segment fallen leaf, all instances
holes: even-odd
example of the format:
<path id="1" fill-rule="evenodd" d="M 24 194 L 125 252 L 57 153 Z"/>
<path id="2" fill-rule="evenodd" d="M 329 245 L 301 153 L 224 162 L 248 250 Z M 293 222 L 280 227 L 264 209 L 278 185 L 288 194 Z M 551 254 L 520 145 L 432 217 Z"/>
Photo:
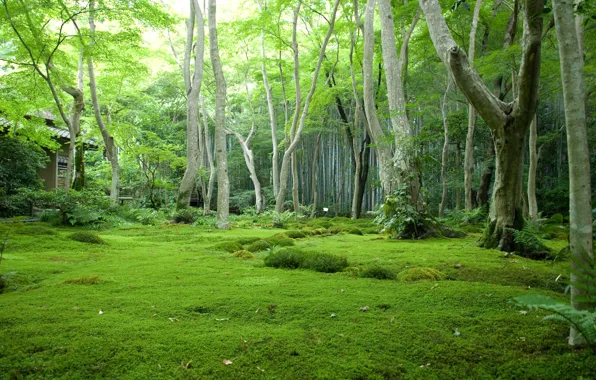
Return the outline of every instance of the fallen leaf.
<path id="1" fill-rule="evenodd" d="M 458 330 L 458 328 L 455 328 L 454 331 L 453 335 L 454 334 L 456 336 L 461 336 L 461 334 Z"/>
<path id="2" fill-rule="evenodd" d="M 98 314 L 101 314 L 99 315 L 103 314 L 103 312 L 101 309 Z"/>
<path id="3" fill-rule="evenodd" d="M 183 360 L 181 363 L 181 366 L 186 369 L 188 369 L 192 367 L 191 365 L 192 361 L 191 359 L 190 361 L 188 361 L 185 365 Z"/>
<path id="4" fill-rule="evenodd" d="M 256 368 L 262 372 L 265 372 L 265 370 L 259 367 Z"/>
<path id="5" fill-rule="evenodd" d="M 363 306 L 365 307 L 361 307 L 360 310 L 361 312 L 365 312 L 369 310 L 369 307 L 367 306 Z"/>
<path id="6" fill-rule="evenodd" d="M 225 359 L 221 362 L 225 365 L 229 365 L 233 363 L 232 361 Z"/>
<path id="7" fill-rule="evenodd" d="M 519 314 L 525 315 L 529 312 L 525 310 L 522 310 L 518 312 L 521 313 Z"/>
<path id="8" fill-rule="evenodd" d="M 346 291 L 344 289 L 340 289 L 340 292 L 343 293 Z"/>
<path id="9" fill-rule="evenodd" d="M 332 313 L 330 317 L 332 318 L 336 318 L 336 314 L 334 313 Z"/>

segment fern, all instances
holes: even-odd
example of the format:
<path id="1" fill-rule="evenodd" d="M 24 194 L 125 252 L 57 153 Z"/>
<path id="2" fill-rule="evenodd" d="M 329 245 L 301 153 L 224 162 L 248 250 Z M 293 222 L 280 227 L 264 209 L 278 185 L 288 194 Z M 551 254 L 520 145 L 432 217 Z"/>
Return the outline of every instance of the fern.
<path id="1" fill-rule="evenodd" d="M 545 317 L 544 319 L 558 320 L 573 325 L 582 335 L 590 346 L 596 346 L 596 312 L 585 310 L 577 310 L 571 306 L 563 303 L 558 302 L 550 297 L 542 295 L 523 295 L 512 300 L 520 306 L 525 306 L 531 309 L 540 309 L 554 313 Z"/>
<path id="2" fill-rule="evenodd" d="M 555 313 L 544 317 L 545 320 L 550 319 L 564 322 L 574 326 L 577 331 L 582 335 L 590 346 L 596 348 L 596 309 L 588 310 L 578 310 L 570 305 L 558 302 L 550 297 L 542 295 L 525 295 L 512 299 L 517 305 L 528 307 L 530 310 L 535 309 L 540 309 Z M 581 303 L 596 303 L 596 260 L 593 258 L 584 250 L 582 258 L 572 257 L 576 268 L 572 268 L 571 272 L 575 275 L 575 279 L 571 282 L 571 286 L 581 289 L 583 294 L 575 297 L 575 301 Z"/>

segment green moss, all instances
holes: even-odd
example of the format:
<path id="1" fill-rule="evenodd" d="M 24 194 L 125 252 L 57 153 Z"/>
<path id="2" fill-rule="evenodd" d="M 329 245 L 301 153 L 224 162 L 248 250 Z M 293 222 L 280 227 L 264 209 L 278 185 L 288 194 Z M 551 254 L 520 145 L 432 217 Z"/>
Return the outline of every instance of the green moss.
<path id="1" fill-rule="evenodd" d="M 263 251 L 267 249 L 271 248 L 271 244 L 268 242 L 264 240 L 259 240 L 249 244 L 246 248 L 246 250 L 250 252 L 256 252 Z"/>
<path id="2" fill-rule="evenodd" d="M 266 239 L 266 240 L 270 245 L 271 246 L 286 247 L 295 245 L 295 244 L 294 240 L 287 237 L 287 235 L 284 236 L 283 234 L 279 234 L 272 237 Z"/>
<path id="3" fill-rule="evenodd" d="M 243 249 L 242 245 L 235 241 L 224 241 L 219 243 L 212 246 L 213 249 L 227 252 L 232 253 Z"/>
<path id="4" fill-rule="evenodd" d="M 242 245 L 245 245 L 253 243 L 257 241 L 262 240 L 258 237 L 244 237 L 246 238 L 241 238 L 236 240 L 236 242 Z"/>
<path id="5" fill-rule="evenodd" d="M 30 225 L 26 225 L 16 230 L 15 233 L 23 235 L 57 235 L 57 232 L 53 229 L 41 226 L 35 225 L 36 226 Z"/>
<path id="6" fill-rule="evenodd" d="M 306 236 L 305 232 L 297 230 L 288 230 L 290 231 L 286 231 L 285 234 L 286 236 L 292 239 L 298 239 L 305 238 Z"/>
<path id="7" fill-rule="evenodd" d="M 65 280 L 64 283 L 70 284 L 81 285 L 94 285 L 100 282 L 100 278 L 97 276 L 81 276 L 83 277 L 74 278 Z"/>
<path id="8" fill-rule="evenodd" d="M 355 235 L 359 235 L 361 236 L 363 235 L 363 231 L 361 229 L 357 228 L 352 228 L 348 230 L 348 233 Z"/>
<path id="9" fill-rule="evenodd" d="M 390 269 L 378 266 L 374 266 L 364 270 L 360 273 L 360 277 L 367 278 L 373 278 L 383 280 L 387 279 L 388 280 L 396 280 L 396 274 Z"/>
<path id="10" fill-rule="evenodd" d="M 83 231 L 79 232 L 77 232 L 69 236 L 70 239 L 76 241 L 84 243 L 93 244 L 106 244 L 104 240 L 96 234 L 91 232 Z"/>
<path id="11" fill-rule="evenodd" d="M 407 282 L 414 281 L 436 281 L 444 279 L 445 275 L 441 272 L 432 268 L 428 268 L 422 267 L 420 268 L 412 268 L 401 271 L 397 275 L 398 280 Z"/>
<path id="12" fill-rule="evenodd" d="M 255 255 L 249 251 L 245 250 L 241 250 L 234 252 L 233 256 L 236 257 L 246 259 L 251 259 L 255 258 Z"/>

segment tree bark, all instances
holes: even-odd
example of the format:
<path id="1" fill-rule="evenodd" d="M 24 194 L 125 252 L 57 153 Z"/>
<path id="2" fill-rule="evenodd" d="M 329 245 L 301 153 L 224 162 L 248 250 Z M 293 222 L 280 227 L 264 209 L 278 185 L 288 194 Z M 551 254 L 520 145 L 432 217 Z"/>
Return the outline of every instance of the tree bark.
<path id="1" fill-rule="evenodd" d="M 229 214 L 229 193 L 230 191 L 228 173 L 227 152 L 225 126 L 225 112 L 226 90 L 226 84 L 222 68 L 219 52 L 216 25 L 216 0 L 209 0 L 208 4 L 209 8 L 208 15 L 209 35 L 210 55 L 216 83 L 216 109 L 215 148 L 216 152 L 218 189 L 216 222 L 217 228 L 225 230 L 230 229 Z"/>
<path id="2" fill-rule="evenodd" d="M 538 218 L 538 213 L 536 195 L 536 180 L 537 162 L 538 162 L 536 146 L 537 138 L 537 121 L 535 116 L 530 126 L 529 141 L 529 160 L 528 179 L 527 186 L 528 208 L 528 214 L 529 218 L 534 220 Z"/>
<path id="3" fill-rule="evenodd" d="M 66 176 L 64 185 L 64 189 L 68 191 L 73 183 L 76 168 L 75 161 L 77 138 L 80 133 L 80 119 L 85 106 L 82 88 L 83 80 L 83 70 L 82 51 L 79 61 L 77 87 L 71 87 L 73 86 L 62 88 L 65 92 L 72 96 L 73 102 L 71 109 L 70 123 L 66 126 L 68 126 L 70 138 Z"/>
<path id="4" fill-rule="evenodd" d="M 212 155 L 211 146 L 211 138 L 209 134 L 209 129 L 204 99 L 202 96 L 200 96 L 201 112 L 203 116 L 204 137 L 205 150 L 210 171 L 206 196 L 204 200 L 204 208 L 205 214 L 209 213 L 211 209 L 211 204 L 214 185 L 216 173 L 216 169 Z"/>
<path id="5" fill-rule="evenodd" d="M 465 210 L 472 210 L 473 206 L 472 197 L 472 180 L 474 165 L 474 135 L 477 116 L 477 112 L 473 106 L 469 103 L 468 110 L 468 127 L 466 139 L 466 144 L 464 156 L 464 184 Z M 483 0 L 476 0 L 474 11 L 471 31 L 470 32 L 468 57 L 471 65 L 473 66 L 475 55 L 475 44 L 479 15 Z"/>
<path id="6" fill-rule="evenodd" d="M 387 138 L 382 129 L 376 113 L 373 70 L 374 52 L 374 16 L 375 0 L 369 0 L 366 6 L 364 28 L 363 88 L 365 112 L 371 135 L 371 139 L 376 146 L 380 180 L 384 195 L 388 195 L 392 193 L 395 185 L 395 173 L 393 161 L 393 153 L 391 147 L 387 142 Z"/>
<path id="7" fill-rule="evenodd" d="M 275 108 L 273 102 L 273 95 L 272 90 L 269 84 L 266 66 L 266 61 L 265 44 L 264 31 L 262 28 L 261 33 L 261 59 L 262 57 L 261 69 L 263 81 L 263 85 L 266 91 L 268 110 L 270 122 L 272 145 L 272 174 L 273 192 L 275 199 L 278 195 L 279 191 L 279 166 L 278 159 L 279 157 L 277 135 L 277 120 L 275 112 Z M 259 1 L 257 2 L 259 10 L 262 13 L 262 7 Z"/>
<path id="8" fill-rule="evenodd" d="M 447 80 L 447 84 L 443 99 L 443 103 L 441 108 L 443 120 L 444 132 L 444 143 L 441 158 L 441 169 L 442 191 L 442 196 L 440 205 L 439 210 L 439 217 L 442 217 L 446 206 L 447 200 L 448 191 L 447 186 L 447 158 L 449 142 L 449 134 L 447 114 L 447 110 L 448 94 L 450 90 L 451 80 L 448 72 Z"/>
<path id="9" fill-rule="evenodd" d="M 296 150 L 301 138 L 302 132 L 306 123 L 306 119 L 315 89 L 316 89 L 318 77 L 325 54 L 326 47 L 333 32 L 334 28 L 337 11 L 339 4 L 339 0 L 336 0 L 333 9 L 328 32 L 321 46 L 318 61 L 313 76 L 311 87 L 303 105 L 302 112 L 297 105 L 290 135 L 291 142 L 284 153 L 280 175 L 280 190 L 276 202 L 276 212 L 279 213 L 283 212 L 284 204 L 290 171 L 290 164 L 292 153 Z M 294 47 L 295 75 L 295 81 L 297 92 L 297 104 L 299 101 L 299 84 L 298 67 L 299 63 L 298 50 L 298 46 L 296 40 L 296 30 L 298 14 L 301 2 L 300 2 L 295 11 L 294 20 L 293 43 Z M 298 123 L 297 119 L 297 114 L 301 115 Z"/>
<path id="10" fill-rule="evenodd" d="M 488 145 L 487 151 L 485 155 L 484 162 L 485 166 L 481 178 L 478 193 L 478 206 L 481 207 L 488 205 L 489 201 L 489 192 L 493 177 L 494 173 L 495 161 L 495 155 L 494 142 L 491 134 Z"/>
<path id="11" fill-rule="evenodd" d="M 198 105 L 200 92 L 202 83 L 203 67 L 204 45 L 204 24 L 202 12 L 197 0 L 190 0 L 190 16 L 187 22 L 186 46 L 183 67 L 183 71 L 187 100 L 187 141 L 186 148 L 187 166 L 183 177 L 180 184 L 176 208 L 181 209 L 188 207 L 190 203 L 191 196 L 196 184 L 199 167 L 200 156 L 199 139 L 199 120 Z M 194 62 L 194 69 L 191 77 L 191 56 L 196 45 L 196 52 Z M 196 44 L 193 45 L 193 39 L 195 25 L 196 23 Z"/>
<path id="12" fill-rule="evenodd" d="M 432 40 L 439 56 L 451 71 L 456 82 L 468 100 L 483 118 L 493 133 L 495 140 L 496 162 L 495 184 L 490 215 L 490 222 L 482 242 L 483 247 L 511 251 L 515 250 L 512 229 L 521 229 L 523 222 L 521 211 L 521 198 L 522 164 L 521 159 L 529 126 L 537 107 L 540 66 L 540 53 L 543 22 L 542 15 L 544 0 L 529 0 L 525 1 L 522 59 L 518 80 L 518 89 L 513 103 L 505 103 L 493 95 L 473 68 L 461 48 L 457 46 L 446 24 L 437 0 L 418 0 L 424 11 Z"/>
<path id="13" fill-rule="evenodd" d="M 593 258 L 592 211 L 591 203 L 590 160 L 586 122 L 585 97 L 585 85 L 583 75 L 583 50 L 581 34 L 577 32 L 574 16 L 574 9 L 572 0 L 552 0 L 559 49 L 560 63 L 565 109 L 565 118 L 567 134 L 569 173 L 570 219 L 569 244 L 572 257 L 571 266 L 571 305 L 580 311 L 594 307 L 594 303 L 586 301 L 585 297 L 589 295 L 585 277 L 589 276 L 585 268 L 591 268 L 591 258 Z M 577 346 L 585 344 L 585 339 L 572 327 L 568 343 L 572 346 Z"/>
<path id="14" fill-rule="evenodd" d="M 111 180 L 110 203 L 111 207 L 117 207 L 119 202 L 120 180 L 120 167 L 118 157 L 118 148 L 106 127 L 101 113 L 97 93 L 97 89 L 95 77 L 94 66 L 92 56 L 89 56 L 87 60 L 89 76 L 89 83 L 90 91 L 94 114 L 104 142 L 107 157 L 111 165 L 112 176 Z M 89 3 L 90 10 L 89 15 L 90 32 L 93 40 L 95 32 L 95 24 L 94 17 L 95 1 L 91 0 Z"/>
<path id="15" fill-rule="evenodd" d="M 315 150 L 313 156 L 311 175 L 311 182 L 312 204 L 312 208 L 310 218 L 312 219 L 316 217 L 317 211 L 318 194 L 317 189 L 317 180 L 316 182 L 317 174 L 317 165 L 319 154 L 320 149 L 320 145 L 321 133 L 318 133 L 315 144 Z"/>

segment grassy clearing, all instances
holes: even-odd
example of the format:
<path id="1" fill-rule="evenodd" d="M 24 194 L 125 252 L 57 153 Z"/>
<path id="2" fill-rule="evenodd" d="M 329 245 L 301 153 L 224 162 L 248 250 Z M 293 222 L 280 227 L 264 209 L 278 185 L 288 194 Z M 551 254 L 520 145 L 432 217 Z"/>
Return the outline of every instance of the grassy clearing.
<path id="1" fill-rule="evenodd" d="M 562 379 L 593 376 L 596 358 L 589 350 L 570 350 L 566 344 L 567 326 L 542 320 L 545 313 L 534 311 L 523 314 L 508 299 L 535 291 L 561 299 L 568 279 L 568 262 L 538 262 L 516 257 L 505 259 L 499 251 L 481 250 L 475 246 L 475 236 L 455 240 L 392 241 L 374 233 L 374 226 L 344 223 L 340 230 L 294 239 L 296 248 L 348 258 L 349 269 L 332 274 L 300 269 L 295 270 L 268 268 L 263 263 L 268 251 L 255 251 L 251 259 L 236 257 L 216 244 L 227 242 L 245 247 L 259 240 L 268 240 L 285 230 L 239 228 L 225 232 L 206 227 L 167 225 L 159 227 L 131 227 L 98 232 L 106 244 L 88 244 L 68 239 L 78 229 L 42 226 L 46 234 L 13 234 L 0 269 L 8 283 L 6 292 L 0 295 L 0 378 L 122 378 L 223 379 L 242 378 L 451 379 L 473 378 Z M 394 274 L 417 268 L 430 268 L 444 275 L 438 281 L 410 281 L 359 277 L 368 268 L 383 268 Z M 318 220 L 307 225 L 294 224 L 290 229 L 310 231 L 335 227 L 332 220 Z M 349 234 L 350 228 L 359 228 L 365 235 Z M 565 242 L 552 242 L 555 250 Z"/>

